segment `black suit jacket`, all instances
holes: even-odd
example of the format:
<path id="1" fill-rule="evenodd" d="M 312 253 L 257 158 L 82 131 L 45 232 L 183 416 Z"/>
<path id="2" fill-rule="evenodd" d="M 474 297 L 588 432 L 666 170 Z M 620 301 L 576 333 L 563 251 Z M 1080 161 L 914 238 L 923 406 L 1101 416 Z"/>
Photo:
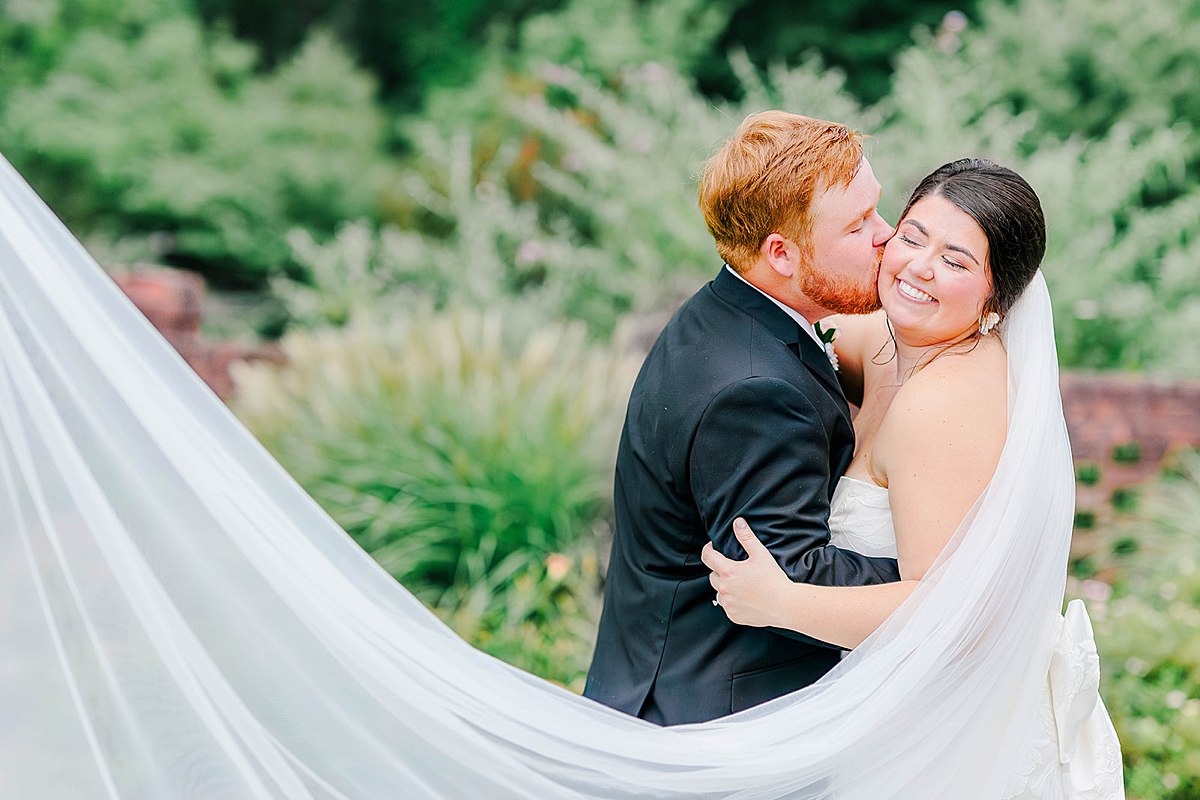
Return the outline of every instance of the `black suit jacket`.
<path id="1" fill-rule="evenodd" d="M 832 488 L 853 457 L 854 438 L 849 409 L 824 351 L 783 310 L 725 269 L 680 308 L 654 344 L 633 387 L 617 457 L 615 491 L 615 531 L 597 643 L 584 694 L 601 703 L 664 725 L 703 721 L 736 712 L 810 684 L 837 663 L 841 650 L 789 632 L 733 625 L 713 602 L 714 594 L 699 553 L 707 541 L 732 559 L 746 556 L 731 532 L 733 519 L 743 515 L 793 580 L 826 585 L 863 585 L 899 579 L 895 560 L 870 558 L 829 545 L 828 516 Z"/>

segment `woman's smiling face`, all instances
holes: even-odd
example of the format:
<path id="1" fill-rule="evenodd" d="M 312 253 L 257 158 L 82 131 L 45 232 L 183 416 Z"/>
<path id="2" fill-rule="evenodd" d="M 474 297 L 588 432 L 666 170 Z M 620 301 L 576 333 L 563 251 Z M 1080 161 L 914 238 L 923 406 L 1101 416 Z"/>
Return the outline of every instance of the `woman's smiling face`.
<path id="1" fill-rule="evenodd" d="M 897 336 L 911 345 L 927 345 L 957 341 L 977 330 L 984 305 L 991 292 L 987 237 L 973 218 L 942 196 L 932 195 L 917 201 L 898 225 L 896 233 L 886 246 L 881 265 L 878 288 L 882 304 Z"/>

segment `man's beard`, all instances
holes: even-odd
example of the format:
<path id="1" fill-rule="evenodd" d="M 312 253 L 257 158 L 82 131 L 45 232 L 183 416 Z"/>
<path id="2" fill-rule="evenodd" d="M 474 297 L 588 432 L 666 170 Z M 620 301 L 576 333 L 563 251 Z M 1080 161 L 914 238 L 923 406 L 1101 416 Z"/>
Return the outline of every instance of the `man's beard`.
<path id="1" fill-rule="evenodd" d="M 812 301 L 833 313 L 858 315 L 871 313 L 881 308 L 877 283 L 882 254 L 877 258 L 870 282 L 859 284 L 844 276 L 833 277 L 823 272 L 811 262 L 806 263 L 799 276 L 799 288 Z"/>

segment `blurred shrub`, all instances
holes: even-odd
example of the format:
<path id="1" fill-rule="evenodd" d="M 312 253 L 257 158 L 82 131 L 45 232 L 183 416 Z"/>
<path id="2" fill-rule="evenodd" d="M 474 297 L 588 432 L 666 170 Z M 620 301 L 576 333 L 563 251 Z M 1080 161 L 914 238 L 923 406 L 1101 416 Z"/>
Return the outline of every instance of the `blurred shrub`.
<path id="1" fill-rule="evenodd" d="M 582 319 L 597 337 L 609 334 L 623 314 L 672 307 L 720 265 L 695 207 L 695 177 L 706 157 L 748 112 L 772 106 L 842 120 L 874 135 L 870 154 L 892 215 L 920 177 L 946 160 L 968 154 L 990 156 L 1023 172 L 1041 195 L 1051 230 L 1045 269 L 1056 302 L 1058 347 L 1064 365 L 1200 374 L 1200 260 L 1197 113 L 1193 85 L 1200 54 L 1183 35 L 1200 24 L 1196 0 L 1152 0 L 1146 9 L 1092 8 L 1082 0 L 993 0 L 980 7 L 980 23 L 923 32 L 898 58 L 893 91 L 876 105 L 864 106 L 850 96 L 844 75 L 813 60 L 761 69 L 737 49 L 728 61 L 738 100 L 716 103 L 697 92 L 692 71 L 714 45 L 736 4 L 706 4 L 697 0 L 517 2 L 493 10 L 518 20 L 511 32 L 476 50 L 476 79 L 433 91 L 422 114 L 390 128 L 373 97 L 373 85 L 326 36 L 315 36 L 293 59 L 266 73 L 256 71 L 256 53 L 219 29 L 206 34 L 175 5 L 61 0 L 44 5 L 23 3 L 0 23 L 0 40 L 13 46 L 12 79 L 1 92 L 5 152 L 80 233 L 146 236 L 138 255 L 200 269 L 221 284 L 258 284 L 282 269 L 309 282 L 309 288 L 274 283 L 298 322 L 345 321 L 351 304 L 402 305 L 417 291 L 437 304 L 517 303 L 541 316 Z M 428 10 L 464 30 L 491 13 L 469 4 Z M 1074 19 L 1070 36 L 1059 36 L 1049 19 Z M 388 152 L 400 142 L 409 150 L 401 168 Z M 216 17 L 230 12 L 226 4 L 208 3 Z"/>
<path id="2" fill-rule="evenodd" d="M 586 289 L 595 280 L 588 271 L 610 266 L 601 252 L 578 247 L 567 231 L 553 230 L 539 222 L 537 206 L 518 202 L 503 187 L 503 175 L 493 175 L 506 156 L 502 154 L 477 172 L 472 165 L 472 140 L 465 132 L 444 137 L 430 125 L 416 131 L 421 141 L 422 160 L 399 179 L 392 214 L 409 222 L 409 229 L 390 224 L 380 227 L 365 219 L 343 225 L 332 239 L 320 241 L 300 228 L 289 235 L 293 259 L 307 276 L 303 283 L 280 277 L 271 283 L 276 296 L 282 301 L 292 322 L 303 325 L 342 324 L 361 314 L 386 314 L 424 304 L 487 306 L 529 319 L 584 318 L 608 334 L 622 309 L 611 294 L 589 296 Z M 581 296 L 595 305 L 591 317 L 571 300 Z"/>
<path id="3" fill-rule="evenodd" d="M 389 168 L 382 158 L 384 118 L 374 105 L 372 83 L 326 35 L 314 35 L 295 57 L 269 75 L 255 73 L 255 51 L 221 33 L 205 34 L 196 21 L 163 12 L 165 17 L 113 33 L 103 28 L 79 31 L 42 78 L 10 93 L 5 104 L 2 130 L 6 155 L 70 225 L 82 232 L 100 230 L 113 236 L 163 233 L 161 257 L 172 264 L 200 270 L 219 284 L 262 285 L 265 276 L 286 264 L 290 252 L 283 235 L 294 225 L 329 234 L 341 220 L 375 214 Z"/>
<path id="4" fill-rule="evenodd" d="M 551 63 L 569 67 L 606 80 L 616 79 L 626 70 L 652 60 L 663 61 L 690 75 L 697 61 L 709 51 L 724 28 L 736 3 L 732 0 L 655 0 L 651 2 L 636 0 L 568 0 L 562 8 L 535 16 L 524 22 L 519 30 L 518 64 L 526 68 L 532 64 Z"/>
<path id="5" fill-rule="evenodd" d="M 1108 598 L 1107 586 L 1092 580 L 1073 584 L 1073 594 L 1085 596 L 1094 620 L 1103 671 L 1102 692 L 1120 736 L 1126 764 L 1126 785 L 1131 798 L 1178 800 L 1200 796 L 1200 541 L 1195 532 L 1200 513 L 1200 454 L 1185 456 L 1174 475 L 1165 477 L 1139 497 L 1137 513 L 1110 533 L 1115 554 L 1104 559 L 1119 566 L 1122 577 Z"/>
<path id="6" fill-rule="evenodd" d="M 1118 124 L 1126 123 L 1142 134 L 1182 122 L 1200 126 L 1200 95 L 1194 90 L 1200 79 L 1200 54 L 1194 44 L 1200 40 L 1200 3 L 1195 0 L 1146 0 L 1135 5 L 1091 0 L 989 0 L 978 7 L 977 32 L 962 36 L 960 51 L 948 47 L 939 62 L 943 71 L 980 68 L 988 73 L 990 97 L 1017 113 L 1036 111 L 1039 130 L 1065 138 L 1076 136 L 1101 137 Z"/>
<path id="7" fill-rule="evenodd" d="M 292 334 L 282 341 L 289 363 L 283 369 L 255 366 L 238 374 L 237 413 L 283 464 L 368 552 L 471 642 L 526 669 L 577 688 L 587 668 L 599 600 L 598 552 L 606 535 L 616 439 L 638 360 L 588 345 L 581 326 L 524 328 L 503 325 L 497 312 L 422 313 L 382 324 L 360 316 L 344 328 Z"/>
<path id="8" fill-rule="evenodd" d="M 5 56 L 4 70 L 0 82 L 0 100 L 10 91 L 41 79 L 50 71 L 79 34 L 84 31 L 120 37 L 135 36 L 147 26 L 163 19 L 177 18 L 186 13 L 190 4 L 188 0 L 56 0 L 6 0 L 0 11 L 0 40 Z"/>
<path id="9" fill-rule="evenodd" d="M 1031 104 L 1022 109 L 998 86 L 1039 84 L 1024 48 L 1034 46 L 1053 53 L 1052 28 L 1041 26 L 1050 3 L 1061 16 L 1075 0 L 1025 0 L 1010 12 L 1023 21 L 939 37 L 927 32 L 899 58 L 893 93 L 876 106 L 862 107 L 845 92 L 843 75 L 814 61 L 758 72 L 744 55 L 734 53 L 731 63 L 743 88 L 741 101 L 717 106 L 695 94 L 688 79 L 661 63 L 626 69 L 618 82 L 605 86 L 556 66 L 543 69 L 544 90 L 513 104 L 539 146 L 529 168 L 541 214 L 569 227 L 577 241 L 604 246 L 614 284 L 590 287 L 596 295 L 617 297 L 630 280 L 616 277 L 644 272 L 663 289 L 699 283 L 717 262 L 695 209 L 693 177 L 711 150 L 750 112 L 772 106 L 843 121 L 874 135 L 869 156 L 885 187 L 884 205 L 894 216 L 919 178 L 944 162 L 967 155 L 991 157 L 1020 171 L 1041 195 L 1051 236 L 1044 268 L 1055 299 L 1059 353 L 1065 366 L 1154 370 L 1200 375 L 1200 240 L 1194 221 L 1200 218 L 1200 194 L 1188 168 L 1193 136 L 1179 117 L 1186 105 L 1125 78 L 1142 103 L 1163 103 L 1158 119 L 1169 119 L 1173 127 L 1137 124 L 1116 112 L 1092 139 L 1066 137 Z M 1105 24 L 1102 15 L 1092 34 L 1130 37 L 1132 47 L 1163 25 L 1159 18 L 1140 27 Z M 1187 76 L 1200 51 L 1179 45 L 1178 59 L 1153 62 L 1163 69 L 1175 64 L 1170 85 Z M 1193 0 L 1156 0 L 1158 17 L 1188 19 Z M 655 293 L 640 290 L 633 296 L 654 303 Z M 1081 12 L 1084 28 L 1094 22 Z"/>
<path id="10" fill-rule="evenodd" d="M 706 95 L 734 97 L 739 89 L 725 59 L 730 48 L 746 48 L 755 64 L 794 63 L 815 53 L 847 72 L 854 94 L 873 101 L 887 93 L 893 54 L 908 44 L 915 25 L 935 26 L 950 11 L 952 24 L 975 7 L 975 0 L 809 0 L 801 14 L 792 0 L 653 0 L 606 2 L 589 0 L 428 0 L 416 4 L 402 0 L 316 0 L 282 5 L 272 0 L 191 0 L 207 24 L 229 25 L 236 34 L 258 45 L 271 65 L 288 57 L 312 27 L 329 27 L 379 80 L 389 101 L 411 110 L 420 108 L 425 91 L 477 80 L 479 49 L 490 42 L 506 49 L 545 47 L 542 58 L 588 70 L 596 68 L 614 73 L 640 60 L 630 49 L 653 45 L 658 60 L 676 52 L 687 57 L 677 65 L 697 78 Z"/>

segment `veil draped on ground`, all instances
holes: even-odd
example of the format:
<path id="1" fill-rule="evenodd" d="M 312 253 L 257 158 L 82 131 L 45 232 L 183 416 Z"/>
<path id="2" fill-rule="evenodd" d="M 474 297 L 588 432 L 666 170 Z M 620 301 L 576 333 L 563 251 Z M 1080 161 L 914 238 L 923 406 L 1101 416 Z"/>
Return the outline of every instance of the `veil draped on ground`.
<path id="1" fill-rule="evenodd" d="M 793 695 L 712 723 L 660 728 L 600 706 L 470 648 L 370 559 L 275 462 L 142 317 L 6 161 L 0 160 L 0 752 L 0 796 L 51 798 L 433 798 L 999 798 L 1034 723 L 1058 629 L 1074 503 L 1073 471 L 1059 394 L 1049 298 L 1040 274 L 1011 314 L 1003 332 L 1010 355 L 1010 433 L 994 479 L 910 600 L 824 680 Z"/>

